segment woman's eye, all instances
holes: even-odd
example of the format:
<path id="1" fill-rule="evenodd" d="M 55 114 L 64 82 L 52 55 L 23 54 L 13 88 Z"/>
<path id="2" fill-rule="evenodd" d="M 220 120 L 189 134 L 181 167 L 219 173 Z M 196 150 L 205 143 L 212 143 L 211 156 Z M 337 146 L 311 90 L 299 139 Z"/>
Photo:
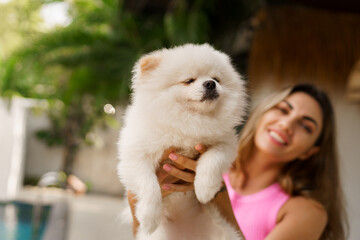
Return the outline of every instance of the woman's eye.
<path id="1" fill-rule="evenodd" d="M 287 114 L 288 112 L 289 111 L 285 108 L 281 107 L 277 107 L 277 109 L 281 111 L 282 113 Z"/>
<path id="2" fill-rule="evenodd" d="M 190 84 L 194 82 L 196 80 L 192 78 L 187 80 L 183 83 L 187 84 Z"/>
<path id="3" fill-rule="evenodd" d="M 311 127 L 310 127 L 307 125 L 303 123 L 300 123 L 300 125 L 304 128 L 306 132 L 311 133 L 312 133 L 312 131 Z"/>

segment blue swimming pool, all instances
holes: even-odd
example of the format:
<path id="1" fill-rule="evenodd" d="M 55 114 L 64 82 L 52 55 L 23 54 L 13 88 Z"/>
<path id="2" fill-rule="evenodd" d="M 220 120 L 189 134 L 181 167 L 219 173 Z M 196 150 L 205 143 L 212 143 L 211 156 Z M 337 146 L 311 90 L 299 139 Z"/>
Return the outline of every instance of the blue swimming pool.
<path id="1" fill-rule="evenodd" d="M 35 206 L 31 204 L 18 202 L 10 202 L 6 203 L 0 203 L 0 240 L 42 240 L 45 229 L 47 226 L 47 224 L 51 207 L 47 205 L 43 206 Z"/>

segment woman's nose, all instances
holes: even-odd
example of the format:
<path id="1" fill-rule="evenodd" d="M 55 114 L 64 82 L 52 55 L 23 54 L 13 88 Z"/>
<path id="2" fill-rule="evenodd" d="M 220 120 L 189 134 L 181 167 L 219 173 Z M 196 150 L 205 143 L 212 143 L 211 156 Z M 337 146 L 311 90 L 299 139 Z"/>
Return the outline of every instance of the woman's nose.
<path id="1" fill-rule="evenodd" d="M 294 120 L 290 117 L 287 116 L 287 117 L 282 118 L 279 122 L 280 128 L 290 136 L 294 133 L 293 132 Z"/>

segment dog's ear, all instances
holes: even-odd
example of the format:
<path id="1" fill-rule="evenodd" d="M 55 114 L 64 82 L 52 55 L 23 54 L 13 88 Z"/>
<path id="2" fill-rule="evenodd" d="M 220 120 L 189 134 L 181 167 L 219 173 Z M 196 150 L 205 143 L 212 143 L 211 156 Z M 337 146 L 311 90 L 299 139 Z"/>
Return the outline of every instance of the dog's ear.
<path id="1" fill-rule="evenodd" d="M 146 82 L 150 79 L 147 78 L 150 77 L 150 73 L 156 69 L 159 66 L 161 58 L 162 57 L 157 54 L 149 54 L 151 55 L 146 55 L 140 58 L 137 62 L 133 69 L 132 85 L 132 89 L 136 89 L 139 84 Z"/>
<path id="2" fill-rule="evenodd" d="M 139 62 L 140 70 L 141 74 L 145 74 L 150 72 L 156 68 L 160 63 L 160 57 L 156 56 L 148 55 L 150 56 L 146 56 L 140 59 L 140 64 Z"/>

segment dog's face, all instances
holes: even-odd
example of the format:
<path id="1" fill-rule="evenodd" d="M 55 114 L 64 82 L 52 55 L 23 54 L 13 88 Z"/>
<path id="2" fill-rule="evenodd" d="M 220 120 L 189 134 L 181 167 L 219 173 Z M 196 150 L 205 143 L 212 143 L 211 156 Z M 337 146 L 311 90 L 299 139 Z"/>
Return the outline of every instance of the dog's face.
<path id="1" fill-rule="evenodd" d="M 195 66 L 195 62 L 189 60 L 189 66 L 183 65 L 179 65 L 176 70 L 179 71 L 184 70 L 184 74 L 173 75 L 172 81 L 169 81 L 169 85 L 163 85 L 165 91 L 162 93 L 162 97 L 192 111 L 203 112 L 209 112 L 216 108 L 224 94 L 224 90 L 222 86 L 222 79 L 220 75 L 212 70 L 211 66 L 202 66 L 202 68 Z M 166 78 L 170 80 L 170 76 Z"/>
<path id="2" fill-rule="evenodd" d="M 178 106 L 182 109 L 203 113 L 208 113 L 216 109 L 219 104 L 225 96 L 239 89 L 240 79 L 239 75 L 234 71 L 227 56 L 215 50 L 211 47 L 207 45 L 184 45 L 186 46 L 165 50 L 157 51 L 140 59 L 134 70 L 133 86 L 135 94 L 145 96 L 154 103 L 159 105 L 168 104 L 172 105 L 173 107 Z"/>

